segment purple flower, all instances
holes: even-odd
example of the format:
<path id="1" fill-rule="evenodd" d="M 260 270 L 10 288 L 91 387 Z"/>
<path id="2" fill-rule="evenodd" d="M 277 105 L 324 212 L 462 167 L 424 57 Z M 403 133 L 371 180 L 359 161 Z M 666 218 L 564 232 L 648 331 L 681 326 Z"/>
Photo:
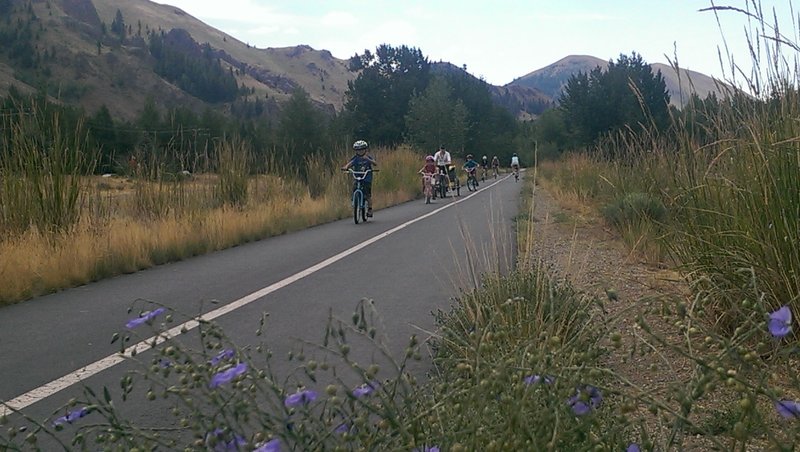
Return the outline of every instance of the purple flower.
<path id="1" fill-rule="evenodd" d="M 602 402 L 602 395 L 598 388 L 587 384 L 583 389 L 579 389 L 576 394 L 569 399 L 568 403 L 576 415 L 581 416 L 589 413 L 594 409 L 599 408 Z"/>
<path id="2" fill-rule="evenodd" d="M 626 452 L 640 452 L 640 448 L 638 444 L 636 443 L 632 443 L 626 448 Z"/>
<path id="3" fill-rule="evenodd" d="M 131 329 L 139 326 L 144 323 L 151 321 L 156 317 L 161 314 L 165 312 L 165 308 L 161 307 L 149 312 L 144 313 L 138 317 L 130 320 L 126 324 L 126 328 Z"/>
<path id="4" fill-rule="evenodd" d="M 524 383 L 528 385 L 536 384 L 540 382 L 544 382 L 546 384 L 550 384 L 554 383 L 555 377 L 550 376 L 546 376 L 543 378 L 539 375 L 530 375 L 523 378 Z"/>
<path id="5" fill-rule="evenodd" d="M 768 327 L 771 334 L 776 337 L 784 337 L 791 331 L 792 315 L 788 306 L 785 305 L 776 311 L 769 314 L 770 319 L 769 322 Z"/>
<path id="6" fill-rule="evenodd" d="M 379 383 L 373 381 L 369 383 L 365 383 L 360 386 L 356 387 L 352 392 L 353 396 L 357 397 L 357 398 L 371 394 L 375 390 Z"/>
<path id="7" fill-rule="evenodd" d="M 247 371 L 248 367 L 246 363 L 240 363 L 240 364 L 221 372 L 216 373 L 212 378 L 209 387 L 211 388 L 215 388 L 223 384 L 229 383 L 231 381 L 235 378 L 241 375 Z"/>
<path id="8" fill-rule="evenodd" d="M 258 446 L 253 452 L 280 452 L 280 439 L 276 438 L 269 441 Z"/>
<path id="9" fill-rule="evenodd" d="M 210 439 L 215 438 L 218 440 L 214 444 L 213 450 L 217 452 L 241 451 L 243 447 L 247 445 L 247 440 L 239 434 L 233 433 L 231 439 L 227 441 L 225 439 L 225 430 L 218 428 L 211 432 L 206 435 L 206 443 L 210 448 L 212 443 Z"/>
<path id="10" fill-rule="evenodd" d="M 334 432 L 339 434 L 343 434 L 349 431 L 350 427 L 345 423 L 340 423 L 334 430 Z"/>
<path id="11" fill-rule="evenodd" d="M 53 423 L 54 426 L 59 426 L 65 423 L 71 424 L 79 419 L 84 417 L 89 414 L 90 411 L 88 407 L 84 407 L 82 408 L 76 409 L 69 412 L 64 416 L 57 418 Z"/>
<path id="12" fill-rule="evenodd" d="M 294 394 L 290 395 L 286 398 L 284 403 L 286 407 L 291 407 L 312 402 L 317 399 L 317 392 L 310 390 L 300 390 Z"/>
<path id="13" fill-rule="evenodd" d="M 262 444 L 252 452 L 280 452 L 280 441 L 278 438 L 274 438 L 274 439 Z"/>
<path id="14" fill-rule="evenodd" d="M 438 446 L 434 446 L 428 447 L 429 446 L 424 446 L 421 448 L 416 448 L 411 452 L 439 452 L 440 450 Z"/>
<path id="15" fill-rule="evenodd" d="M 779 414 L 783 417 L 789 419 L 800 419 L 800 402 L 796 401 L 786 400 L 775 401 L 775 407 Z"/>
<path id="16" fill-rule="evenodd" d="M 223 349 L 220 353 L 210 360 L 210 365 L 215 366 L 224 360 L 228 360 L 234 357 L 235 353 L 232 349 Z"/>

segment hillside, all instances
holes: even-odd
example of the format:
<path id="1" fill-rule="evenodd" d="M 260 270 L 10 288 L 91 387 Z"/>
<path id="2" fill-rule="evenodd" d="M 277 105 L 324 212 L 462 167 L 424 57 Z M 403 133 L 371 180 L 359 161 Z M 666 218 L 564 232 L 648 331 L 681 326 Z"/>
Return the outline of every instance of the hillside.
<path id="1" fill-rule="evenodd" d="M 513 81 L 505 86 L 517 86 L 535 88 L 556 101 L 560 95 L 562 88 L 573 74 L 580 72 L 588 73 L 596 67 L 607 68 L 608 62 L 592 56 L 580 55 L 571 55 L 547 66 L 534 71 Z M 706 75 L 693 71 L 681 70 L 680 79 L 672 67 L 661 63 L 655 63 L 650 65 L 655 73 L 660 70 L 665 80 L 672 104 L 677 106 L 681 104 L 681 99 L 687 100 L 690 93 L 695 92 L 703 99 L 711 92 L 719 92 L 717 81 Z"/>
<path id="2" fill-rule="evenodd" d="M 148 95 L 162 108 L 180 105 L 198 109 L 207 106 L 223 110 L 230 107 L 229 102 L 212 102 L 187 92 L 180 79 L 173 80 L 156 73 L 159 64 L 148 47 L 150 35 L 164 36 L 164 42 L 196 58 L 206 57 L 212 63 L 218 61 L 240 86 L 246 86 L 249 91 L 238 99 L 278 103 L 288 98 L 296 87 L 303 87 L 314 101 L 331 109 L 341 109 L 347 84 L 356 75 L 348 70 L 346 61 L 334 58 L 328 51 L 319 51 L 306 46 L 258 49 L 206 24 L 177 8 L 144 0 L 59 0 L 29 2 L 21 0 L 0 0 L 5 11 L 0 17 L 0 40 L 6 49 L 0 48 L 0 95 L 5 95 L 12 84 L 24 92 L 43 91 L 66 103 L 79 105 L 91 113 L 104 104 L 117 116 L 127 119 L 135 117 L 141 110 Z M 116 20 L 121 17 L 124 24 L 120 27 Z"/>

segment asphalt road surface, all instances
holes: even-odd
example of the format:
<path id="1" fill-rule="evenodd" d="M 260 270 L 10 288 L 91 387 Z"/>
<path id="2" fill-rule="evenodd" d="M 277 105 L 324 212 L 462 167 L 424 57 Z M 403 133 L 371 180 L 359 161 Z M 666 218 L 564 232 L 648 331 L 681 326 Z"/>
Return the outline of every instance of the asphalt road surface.
<path id="1" fill-rule="evenodd" d="M 514 258 L 513 224 L 522 184 L 506 176 L 485 181 L 474 194 L 462 187 L 461 197 L 436 200 L 428 206 L 421 199 L 378 211 L 367 224 L 354 225 L 352 218 L 99 282 L 0 308 L 0 400 L 38 419 L 52 419 L 65 402 L 81 395 L 83 386 L 119 388 L 119 380 L 132 364 L 119 356 L 119 345 L 110 343 L 113 333 L 125 331 L 125 325 L 149 299 L 173 311 L 175 334 L 184 325 L 190 332 L 176 340 L 191 342 L 194 324 L 191 319 L 200 315 L 219 324 L 239 347 L 265 341 L 278 358 L 297 348 L 298 339 L 320 344 L 329 315 L 349 320 L 356 305 L 364 298 L 372 300 L 381 319 L 379 331 L 392 355 L 401 355 L 413 333 L 423 341 L 435 327 L 434 310 L 448 310 L 454 297 L 473 288 L 487 272 L 506 272 Z M 133 400 L 128 408 L 133 416 L 153 422 L 166 422 L 166 413 L 151 413 L 152 409 Z M 149 341 L 147 325 L 136 329 L 141 341 L 139 358 L 146 356 Z M 288 374 L 297 364 L 274 359 L 275 372 Z M 263 336 L 255 338 L 259 320 L 264 312 L 270 313 Z M 424 359 L 415 372 L 425 373 Z M 0 405 L 0 414 L 9 411 Z"/>

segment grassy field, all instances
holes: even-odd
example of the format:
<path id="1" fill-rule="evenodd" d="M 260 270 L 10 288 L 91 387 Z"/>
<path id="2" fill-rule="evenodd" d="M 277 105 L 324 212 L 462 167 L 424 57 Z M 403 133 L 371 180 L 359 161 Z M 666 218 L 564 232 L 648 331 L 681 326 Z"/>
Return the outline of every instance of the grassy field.
<path id="1" fill-rule="evenodd" d="M 139 167 L 129 175 L 107 177 L 79 175 L 91 167 L 88 154 L 59 155 L 55 149 L 81 149 L 79 142 L 52 147 L 49 156 L 35 152 L 37 142 L 23 142 L 21 129 L 16 149 L 26 150 L 0 161 L 0 174 L 4 175 L 1 188 L 0 234 L 0 303 L 8 303 L 119 274 L 126 273 L 343 218 L 351 214 L 349 192 L 352 185 L 348 175 L 338 172 L 338 166 L 350 159 L 347 151 L 332 159 L 312 158 L 308 160 L 310 186 L 288 171 L 259 174 L 250 174 L 246 143 L 223 143 L 216 155 L 219 171 L 212 174 L 187 175 L 168 173 L 157 161 Z M 378 209 L 417 197 L 419 156 L 409 148 L 374 150 L 382 171 L 375 178 L 373 203 Z"/>

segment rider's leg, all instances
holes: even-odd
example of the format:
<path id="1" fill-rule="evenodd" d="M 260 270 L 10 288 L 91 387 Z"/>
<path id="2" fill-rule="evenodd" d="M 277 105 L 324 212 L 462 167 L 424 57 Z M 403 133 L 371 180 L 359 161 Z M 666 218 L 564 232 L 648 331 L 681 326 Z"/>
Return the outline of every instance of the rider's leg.
<path id="1" fill-rule="evenodd" d="M 372 211 L 372 201 L 371 197 L 372 193 L 372 181 L 370 180 L 364 184 L 365 199 L 366 199 L 368 207 L 367 211 L 367 215 L 368 217 L 372 217 L 373 216 Z"/>

